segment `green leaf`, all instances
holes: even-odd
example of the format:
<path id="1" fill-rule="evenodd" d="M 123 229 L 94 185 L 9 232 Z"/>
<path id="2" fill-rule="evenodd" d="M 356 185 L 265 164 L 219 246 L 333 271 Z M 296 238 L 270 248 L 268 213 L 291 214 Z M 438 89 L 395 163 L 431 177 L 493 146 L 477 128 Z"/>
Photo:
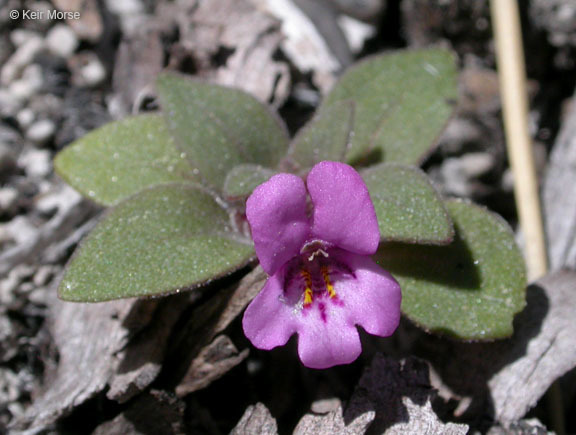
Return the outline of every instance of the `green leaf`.
<path id="1" fill-rule="evenodd" d="M 369 168 L 361 172 L 362 176 L 366 183 L 375 207 L 381 234 L 381 241 L 398 241 L 421 244 L 446 244 L 453 240 L 454 232 L 451 220 L 440 197 L 424 173 L 416 167 L 409 167 L 393 164 L 380 164 Z"/>
<path id="2" fill-rule="evenodd" d="M 447 246 L 422 246 L 397 243 L 382 244 L 377 256 L 378 263 L 399 281 L 403 291 L 402 311 L 412 320 L 428 331 L 447 334 L 461 339 L 484 340 L 508 337 L 513 333 L 513 316 L 524 308 L 526 279 L 524 262 L 511 230 L 500 217 L 477 206 L 457 201 L 451 201 L 446 204 L 455 225 L 456 233 L 454 242 Z"/>
<path id="3" fill-rule="evenodd" d="M 457 78 L 454 55 L 445 49 L 428 49 L 415 51 L 404 51 L 372 57 L 353 66 L 343 75 L 321 105 L 320 110 L 323 111 L 351 100 L 356 103 L 354 138 L 347 156 L 348 161 L 355 164 L 384 161 L 408 164 L 419 164 L 431 150 L 452 113 L 457 95 Z"/>
<path id="4" fill-rule="evenodd" d="M 181 185 L 164 185 L 142 191 L 109 211 L 76 251 L 68 265 L 59 288 L 59 296 L 67 301 L 96 302 L 127 297 L 157 295 L 194 287 L 237 270 L 248 262 L 253 255 L 253 246 L 242 242 L 229 226 L 229 215 L 215 201 L 211 196 L 191 186 Z"/>
<path id="5" fill-rule="evenodd" d="M 286 152 L 288 143 L 287 132 L 280 119 L 267 108 L 253 97 L 239 90 L 205 83 L 172 73 L 162 73 L 158 79 L 158 91 L 167 123 L 177 143 L 203 178 L 206 183 L 217 189 L 221 189 L 227 174 L 233 167 L 245 163 L 252 163 L 275 168 Z"/>
<path id="6" fill-rule="evenodd" d="M 307 169 L 324 160 L 337 161 L 343 161 L 352 137 L 354 120 L 354 105 L 351 101 L 345 103 L 326 108 L 326 110 L 317 113 L 315 117 L 304 127 L 300 130 L 293 140 L 287 155 L 298 168 Z"/>
<path id="7" fill-rule="evenodd" d="M 278 172 L 271 169 L 263 167 L 259 165 L 247 164 L 237 166 L 230 171 L 226 178 L 223 190 L 224 195 L 226 198 L 233 199 L 243 198 L 249 196 L 256 187 L 265 182 Z"/>
<path id="8" fill-rule="evenodd" d="M 156 185 L 179 182 L 184 183 L 194 183 L 192 168 L 181 151 L 177 149 L 167 131 L 163 118 L 156 114 L 147 114 L 128 118 L 107 124 L 89 133 L 69 146 L 58 154 L 54 162 L 57 173 L 67 182 L 84 195 L 103 205 L 112 205 L 145 188 Z"/>

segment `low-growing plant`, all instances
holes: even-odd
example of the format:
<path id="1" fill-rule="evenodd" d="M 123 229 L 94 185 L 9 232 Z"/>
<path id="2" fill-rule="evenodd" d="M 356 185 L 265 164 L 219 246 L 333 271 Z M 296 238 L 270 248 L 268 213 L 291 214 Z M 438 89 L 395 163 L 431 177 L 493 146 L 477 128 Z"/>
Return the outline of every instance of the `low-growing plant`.
<path id="1" fill-rule="evenodd" d="M 348 69 L 325 97 L 311 120 L 291 141 L 280 117 L 248 94 L 238 90 L 204 83 L 175 73 L 161 73 L 156 84 L 162 113 L 141 114 L 105 125 L 73 143 L 56 157 L 55 166 L 60 176 L 88 198 L 110 208 L 70 259 L 58 290 L 61 299 L 78 302 L 99 302 L 120 298 L 153 296 L 195 289 L 259 260 L 271 278 L 245 313 L 244 330 L 256 347 L 269 348 L 283 344 L 294 333 L 299 333 L 299 353 L 306 366 L 321 368 L 354 360 L 359 352 L 356 324 L 377 335 L 390 335 L 398 323 L 402 287 L 401 313 L 426 330 L 468 340 L 489 340 L 511 336 L 513 318 L 525 305 L 525 266 L 509 226 L 496 214 L 465 201 L 442 198 L 419 166 L 430 153 L 453 111 L 457 97 L 457 76 L 454 55 L 443 49 L 398 52 L 371 57 Z"/>

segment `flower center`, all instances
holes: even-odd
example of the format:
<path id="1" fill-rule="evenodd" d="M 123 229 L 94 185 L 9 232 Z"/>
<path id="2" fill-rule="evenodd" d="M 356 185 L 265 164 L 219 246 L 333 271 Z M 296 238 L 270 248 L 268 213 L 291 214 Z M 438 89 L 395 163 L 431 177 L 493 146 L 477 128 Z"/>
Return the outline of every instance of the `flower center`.
<path id="1" fill-rule="evenodd" d="M 315 293 L 321 293 L 325 290 L 332 299 L 336 297 L 336 293 L 330 279 L 330 275 L 328 267 L 325 265 L 320 266 L 320 272 L 323 282 L 319 287 L 313 283 L 319 280 L 313 280 L 311 272 L 304 266 L 300 272 L 304 281 L 304 296 L 303 307 L 306 308 L 310 306 L 313 302 Z"/>
<path id="2" fill-rule="evenodd" d="M 338 249 L 328 247 L 323 242 L 315 241 L 306 245 L 297 256 L 288 263 L 285 275 L 284 292 L 285 302 L 297 308 L 306 310 L 317 304 L 321 311 L 325 305 L 325 301 L 329 300 L 340 305 L 336 289 L 336 283 L 340 280 L 354 278 L 352 271 L 338 259 Z"/>

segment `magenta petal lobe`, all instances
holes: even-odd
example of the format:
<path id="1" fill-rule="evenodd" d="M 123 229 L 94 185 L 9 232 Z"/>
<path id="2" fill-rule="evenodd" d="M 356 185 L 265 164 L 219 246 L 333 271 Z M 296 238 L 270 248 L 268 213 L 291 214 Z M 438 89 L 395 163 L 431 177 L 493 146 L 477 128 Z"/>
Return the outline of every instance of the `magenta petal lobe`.
<path id="1" fill-rule="evenodd" d="M 292 307 L 283 303 L 283 274 L 279 272 L 275 275 L 269 278 L 262 290 L 250 304 L 246 310 L 242 322 L 245 335 L 252 343 L 256 348 L 268 350 L 286 344 L 292 334 L 296 332 L 297 321 L 295 319 Z"/>
<path id="2" fill-rule="evenodd" d="M 339 282 L 336 290 L 346 305 L 350 323 L 361 326 L 366 332 L 383 337 L 392 335 L 398 326 L 401 315 L 401 289 L 396 280 L 386 271 L 379 266 L 367 256 L 358 255 L 349 253 L 340 253 L 340 261 L 344 262 L 354 271 L 355 279 Z"/>
<path id="3" fill-rule="evenodd" d="M 247 218 L 250 225 L 257 255 L 263 268 L 269 275 L 273 275 L 277 270 L 291 258 L 298 254 L 301 247 L 308 237 L 310 232 L 310 225 L 306 213 L 306 189 L 304 183 L 299 177 L 289 174 L 278 174 L 255 189 L 251 196 L 247 199 L 246 212 Z"/>
<path id="4" fill-rule="evenodd" d="M 317 369 L 324 369 L 338 365 L 350 363 L 357 359 L 361 352 L 361 344 L 357 328 L 346 320 L 344 311 L 337 309 L 328 311 L 325 321 L 319 312 L 311 312 L 299 327 L 298 334 L 298 354 L 303 364 L 307 367 Z"/>
<path id="5" fill-rule="evenodd" d="M 318 164 L 310 171 L 307 180 L 307 186 L 314 208 L 312 219 L 312 235 L 317 238 L 329 242 L 342 249 L 359 254 L 370 255 L 376 252 L 380 237 L 377 217 L 366 186 L 360 175 L 350 166 L 343 163 L 326 161 Z"/>

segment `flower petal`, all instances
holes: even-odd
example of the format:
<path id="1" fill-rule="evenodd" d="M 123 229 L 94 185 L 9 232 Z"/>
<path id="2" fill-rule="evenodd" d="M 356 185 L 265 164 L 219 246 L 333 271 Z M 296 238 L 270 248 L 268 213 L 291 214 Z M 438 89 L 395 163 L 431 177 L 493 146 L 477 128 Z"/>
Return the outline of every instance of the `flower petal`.
<path id="1" fill-rule="evenodd" d="M 357 359 L 361 352 L 361 344 L 357 328 L 348 320 L 346 311 L 339 306 L 333 305 L 330 300 L 326 300 L 326 311 L 324 319 L 321 312 L 314 307 L 302 317 L 298 326 L 298 354 L 303 364 L 307 367 L 317 369 L 323 369 L 338 365 L 350 363 Z"/>
<path id="2" fill-rule="evenodd" d="M 306 189 L 302 180 L 297 176 L 290 174 L 278 174 L 256 188 L 247 201 L 246 210 L 247 219 L 250 224 L 257 255 L 263 268 L 269 275 L 273 275 L 277 270 L 291 258 L 298 254 L 300 249 L 310 234 L 310 225 L 306 213 Z"/>
<path id="3" fill-rule="evenodd" d="M 354 272 L 356 279 L 343 280 L 336 283 L 335 287 L 336 293 L 343 301 L 344 307 L 348 314 L 348 320 L 353 324 L 362 326 L 365 331 L 371 334 L 384 337 L 392 335 L 399 323 L 401 314 L 401 289 L 396 280 L 386 271 L 380 267 L 368 257 L 340 251 L 337 256 L 339 261 L 346 265 Z"/>
<path id="4" fill-rule="evenodd" d="M 297 326 L 297 320 L 293 312 L 293 308 L 282 301 L 283 293 L 283 273 L 279 272 L 269 278 L 263 288 L 250 304 L 245 311 L 242 322 L 245 335 L 252 343 L 256 348 L 269 350 L 275 347 L 284 345 L 288 341 L 292 334 L 296 332 Z"/>
<path id="5" fill-rule="evenodd" d="M 310 172 L 307 178 L 307 185 L 314 207 L 312 222 L 312 233 L 314 237 L 332 243 L 337 246 L 348 251 L 360 254 L 370 255 L 376 252 L 379 243 L 380 235 L 376 214 L 366 186 L 360 175 L 350 166 L 342 163 L 325 161 L 316 165 Z"/>

